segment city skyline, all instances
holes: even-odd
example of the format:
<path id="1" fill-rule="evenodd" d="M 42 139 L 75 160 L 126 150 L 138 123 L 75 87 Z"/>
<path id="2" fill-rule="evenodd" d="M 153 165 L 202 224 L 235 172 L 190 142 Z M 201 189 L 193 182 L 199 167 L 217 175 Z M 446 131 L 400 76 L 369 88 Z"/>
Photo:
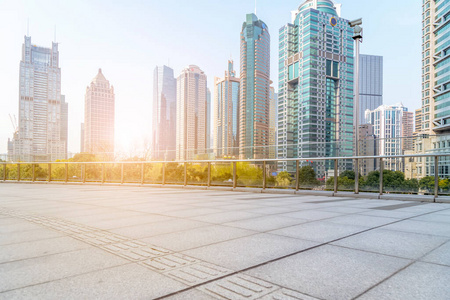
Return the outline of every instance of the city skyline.
<path id="1" fill-rule="evenodd" d="M 172 48 L 168 39 L 161 38 L 161 52 L 168 52 L 164 55 L 156 55 L 151 60 L 148 52 L 142 60 L 143 52 L 150 51 L 152 47 L 149 43 L 155 39 L 155 33 L 160 37 L 168 35 L 175 37 L 182 33 L 183 41 L 199 39 L 186 30 L 176 33 L 158 28 L 159 33 L 139 31 L 133 34 L 134 21 L 124 27 L 128 30 L 118 29 L 101 15 L 99 22 L 104 21 L 117 31 L 99 40 L 103 29 L 97 28 L 81 39 L 80 33 L 86 33 L 86 25 L 81 25 L 79 30 L 69 29 L 59 16 L 44 21 L 40 16 L 44 10 L 27 2 L 4 2 L 1 6 L 5 21 L 16 25 L 12 31 L 2 33 L 2 38 L 7 40 L 12 49 L 19 47 L 14 41 L 20 40 L 26 32 L 26 18 L 30 17 L 30 34 L 38 45 L 46 45 L 52 38 L 55 24 L 57 24 L 57 41 L 60 42 L 61 62 L 64 66 L 62 77 L 63 90 L 71 109 L 69 113 L 69 128 L 79 127 L 83 114 L 83 89 L 86 77 L 101 66 L 116 85 L 118 111 L 117 116 L 117 139 L 119 144 L 129 144 L 130 148 L 134 147 L 134 142 L 150 134 L 150 121 L 147 116 L 151 113 L 151 91 L 152 71 L 155 65 L 165 64 L 170 55 L 170 65 L 178 73 L 184 65 L 193 63 L 203 66 L 205 73 L 211 78 L 222 73 L 223 63 L 231 56 L 237 59 L 239 50 L 238 32 L 244 15 L 254 9 L 253 0 L 241 4 L 233 10 L 226 22 L 225 28 L 215 27 L 209 30 L 221 30 L 222 34 L 218 44 L 214 45 L 217 39 L 212 38 L 211 44 L 217 53 L 213 53 L 210 46 L 202 52 L 197 53 L 188 47 L 178 59 L 175 54 L 181 50 Z M 382 55 L 386 58 L 386 81 L 397 73 L 403 59 L 393 53 L 386 55 L 381 47 L 375 45 L 381 41 L 378 31 L 386 33 L 386 29 L 382 23 L 379 10 L 388 4 L 382 2 L 374 10 L 352 1 L 336 1 L 342 4 L 348 18 L 364 17 L 365 40 L 362 46 L 362 53 Z M 2 70 L 8 70 L 8 74 L 2 74 L 7 87 L 4 97 L 11 100 L 0 103 L 4 115 L 0 119 L 0 153 L 6 152 L 6 139 L 12 136 L 12 129 L 7 114 L 16 114 L 18 89 L 16 80 L 8 81 L 12 74 L 17 73 L 17 60 L 11 63 L 2 61 L 3 66 Z M 135 14 L 140 18 L 139 8 L 146 12 L 151 7 L 156 12 L 175 14 L 182 9 L 192 12 L 195 8 L 202 7 L 200 20 L 207 22 L 213 21 L 206 14 L 207 10 L 222 9 L 223 4 L 195 1 L 190 8 L 181 3 L 174 4 L 170 2 L 166 4 L 137 4 L 130 9 L 123 12 L 123 18 L 130 21 L 130 16 Z M 288 1 L 284 3 L 271 4 L 261 1 L 258 5 L 258 16 L 266 22 L 269 28 L 276 32 L 286 21 L 286 13 L 297 8 L 303 1 Z M 125 53 L 125 47 L 113 42 L 117 39 L 121 41 L 139 40 L 140 46 L 144 51 L 131 50 L 134 58 L 130 59 Z M 404 95 L 404 102 L 411 110 L 419 106 L 420 86 L 414 96 Z M 79 129 L 75 134 L 71 132 L 69 138 L 69 152 L 79 152 Z M 397 19 L 401 29 L 415 24 L 405 11 Z M 392 87 L 387 86 L 385 90 L 386 104 L 398 101 Z M 411 80 L 399 79 L 397 85 L 412 86 L 411 81 L 420 82 L 420 70 Z M 72 7 L 76 12 L 86 3 L 78 5 L 66 4 L 59 8 L 65 11 Z M 100 2 L 93 5 L 92 12 L 86 16 L 91 21 L 94 14 L 102 6 Z M 189 21 L 187 26 L 196 28 L 196 35 L 201 33 L 199 22 Z M 138 126 L 131 123 L 130 118 L 142 120 L 143 128 L 135 130 Z M 110 7 L 112 15 L 117 14 L 123 6 L 116 4 Z M 415 11 L 417 33 L 420 37 L 420 16 Z M 271 77 L 277 87 L 277 68 L 272 68 Z M 278 52 L 277 39 L 272 39 L 271 52 Z M 72 44 L 90 45 L 89 52 L 79 47 L 70 48 Z M 120 77 L 126 67 L 129 80 Z M 105 47 L 112 50 L 110 54 L 101 53 Z M 175 26 L 188 18 L 183 16 L 182 20 L 173 21 Z M 5 58 L 17 57 L 17 52 L 12 55 L 1 55 Z M 42 6 L 48 8 L 50 14 L 53 8 L 48 3 Z M 383 12 L 383 18 L 389 18 L 389 12 Z M 277 58 L 273 54 L 271 60 L 273 66 Z M 393 65 L 391 60 L 396 60 L 400 64 Z M 166 7 L 171 7 L 174 12 L 168 12 Z M 218 63 L 200 63 L 214 60 Z M 396 7 L 402 4 L 388 3 Z M 222 17 L 217 15 L 216 20 L 220 21 Z M 416 42 L 409 39 L 409 45 Z M 137 87 L 142 83 L 145 89 Z M 127 151 L 122 146 L 118 150 Z M 230 12 L 229 8 L 224 7 L 226 12 Z M 134 132 L 126 136 L 125 132 Z M 372 18 L 372 13 L 379 18 Z M 210 81 L 209 89 L 213 89 Z M 420 48 L 415 52 L 420 53 Z M 408 93 L 414 94 L 408 89 Z"/>

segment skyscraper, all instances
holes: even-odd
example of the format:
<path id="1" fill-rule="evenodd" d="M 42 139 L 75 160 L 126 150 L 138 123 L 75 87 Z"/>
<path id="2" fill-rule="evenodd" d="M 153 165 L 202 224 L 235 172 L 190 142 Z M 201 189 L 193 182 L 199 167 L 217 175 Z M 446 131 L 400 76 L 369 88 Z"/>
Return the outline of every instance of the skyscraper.
<path id="1" fill-rule="evenodd" d="M 84 147 L 85 132 L 85 128 L 84 123 L 81 123 L 80 130 L 80 151 L 81 153 L 85 152 Z"/>
<path id="2" fill-rule="evenodd" d="M 206 119 L 206 143 L 207 153 L 209 154 L 211 153 L 212 155 L 211 146 L 212 139 L 211 136 L 211 129 L 212 131 L 211 124 L 211 92 L 209 88 L 207 88 L 207 100 Z"/>
<path id="3" fill-rule="evenodd" d="M 152 129 L 152 158 L 160 160 L 171 160 L 175 159 L 176 138 L 176 80 L 174 77 L 173 69 L 166 66 L 157 66 L 154 70 L 154 78 L 153 87 L 154 91 L 153 96 L 153 116 L 152 120 L 153 124 Z"/>
<path id="4" fill-rule="evenodd" d="M 359 89 L 360 96 L 359 101 L 360 101 L 359 110 L 359 124 L 364 124 L 365 116 L 365 111 L 368 109 L 372 111 L 383 104 L 383 56 L 367 55 L 360 55 L 360 75 L 359 82 L 360 80 Z"/>
<path id="5" fill-rule="evenodd" d="M 273 159 L 277 158 L 277 129 L 278 123 L 277 125 L 278 120 L 277 109 L 277 101 L 278 95 L 273 87 L 270 87 L 270 94 L 269 117 L 269 159 Z"/>
<path id="6" fill-rule="evenodd" d="M 201 69 L 195 65 L 190 65 L 181 72 L 177 79 L 177 112 L 176 135 L 176 160 L 188 160 L 196 158 L 206 153 L 207 131 L 207 77 Z"/>
<path id="7" fill-rule="evenodd" d="M 239 118 L 240 126 L 240 156 L 245 159 L 262 158 L 267 158 L 268 153 L 267 146 L 269 142 L 269 121 L 270 73 L 270 37 L 267 26 L 263 21 L 259 20 L 255 14 L 246 14 L 246 20 L 243 24 L 240 39 L 240 79 L 241 83 L 240 90 L 240 114 Z"/>
<path id="8" fill-rule="evenodd" d="M 97 154 L 111 159 L 114 155 L 114 131 L 115 109 L 115 99 L 114 88 L 103 74 L 101 69 L 99 69 L 98 73 L 94 78 L 91 83 L 86 89 L 85 100 L 85 120 L 84 124 L 85 128 L 84 151 L 93 154 Z"/>
<path id="9" fill-rule="evenodd" d="M 59 67 L 59 58 L 58 43 L 52 43 L 52 48 L 45 48 L 31 44 L 31 37 L 25 36 L 25 40 L 22 49 L 22 58 L 20 65 L 19 98 L 19 116 L 18 133 L 12 144 L 13 153 L 12 156 L 14 160 L 27 161 L 52 161 L 58 159 L 64 159 L 66 156 L 66 143 L 61 140 L 61 70 Z"/>
<path id="10" fill-rule="evenodd" d="M 340 17 L 340 6 L 335 6 L 331 0 L 308 0 L 299 6 L 298 10 L 292 13 L 292 22 L 282 27 L 279 32 L 279 43 L 280 47 L 279 62 L 278 117 L 278 158 L 297 158 L 352 156 L 353 152 L 353 46 L 352 31 L 347 20 Z M 331 161 L 325 163 L 317 162 L 314 166 L 318 175 L 324 176 L 326 170 L 334 169 Z M 284 162 L 279 165 L 281 170 L 287 170 L 291 172 L 295 169 L 295 164 Z M 341 161 L 339 168 L 352 168 L 351 162 Z"/>
<path id="11" fill-rule="evenodd" d="M 68 104 L 65 100 L 65 95 L 61 95 L 61 117 L 60 138 L 63 143 L 64 141 L 64 147 L 65 145 L 64 152 L 67 154 L 68 140 Z M 67 155 L 66 156 L 65 158 L 67 159 Z"/>
<path id="12" fill-rule="evenodd" d="M 239 156 L 239 85 L 240 83 L 239 78 L 236 78 L 236 73 L 233 66 L 233 61 L 229 60 L 228 63 L 228 69 L 225 73 L 224 78 L 215 78 L 214 125 L 214 149 L 216 157 L 232 156 L 237 157 Z"/>
<path id="13" fill-rule="evenodd" d="M 405 150 L 412 150 L 412 143 L 404 139 L 404 136 L 411 137 L 413 133 L 414 113 L 407 111 L 409 110 L 400 103 L 395 105 L 383 105 L 373 110 L 366 110 L 365 117 L 367 123 L 373 125 L 373 130 L 374 134 L 378 140 L 379 150 L 379 155 L 383 156 L 402 155 Z M 385 159 L 385 168 L 392 170 L 398 170 L 403 171 L 403 162 L 399 159 L 394 158 L 392 159 Z"/>

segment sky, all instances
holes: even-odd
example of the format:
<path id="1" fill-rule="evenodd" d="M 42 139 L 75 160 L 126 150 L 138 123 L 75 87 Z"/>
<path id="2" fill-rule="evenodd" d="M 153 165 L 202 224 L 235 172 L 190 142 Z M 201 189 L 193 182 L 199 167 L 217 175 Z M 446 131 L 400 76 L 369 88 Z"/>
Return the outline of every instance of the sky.
<path id="1" fill-rule="evenodd" d="M 213 91 L 214 77 L 223 77 L 229 58 L 235 60 L 235 69 L 239 74 L 239 62 L 240 32 L 246 14 L 255 12 L 255 0 L 191 0 L 187 1 L 177 0 L 102 0 L 50 1 L 0 0 L 0 153 L 7 153 L 7 138 L 12 138 L 13 130 L 9 114 L 18 116 L 19 82 L 19 67 L 22 45 L 28 28 L 33 44 L 50 48 L 55 38 L 59 44 L 62 90 L 69 105 L 69 152 L 80 152 L 80 125 L 84 120 L 84 99 L 86 88 L 97 73 L 99 68 L 114 87 L 116 96 L 115 136 L 116 150 L 127 153 L 140 148 L 143 140 L 150 137 L 153 94 L 153 71 L 156 65 L 170 65 L 178 76 L 184 67 L 193 64 L 197 65 L 208 75 L 208 87 Z M 360 49 L 362 54 L 380 55 L 384 57 L 384 104 L 393 104 L 401 102 L 412 111 L 421 107 L 421 0 L 343 0 L 334 2 L 342 4 L 341 16 L 349 20 L 363 18 L 364 39 Z M 271 77 L 277 90 L 278 29 L 291 21 L 291 11 L 296 10 L 303 0 L 257 0 L 256 15 L 268 25 L 271 38 Z"/>

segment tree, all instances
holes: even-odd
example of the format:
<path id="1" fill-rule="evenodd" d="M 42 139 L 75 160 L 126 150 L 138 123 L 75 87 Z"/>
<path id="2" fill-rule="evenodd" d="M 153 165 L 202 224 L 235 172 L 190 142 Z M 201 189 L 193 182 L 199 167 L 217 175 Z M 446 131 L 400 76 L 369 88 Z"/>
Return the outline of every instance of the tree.
<path id="1" fill-rule="evenodd" d="M 281 171 L 276 177 L 276 186 L 279 187 L 287 187 L 291 185 L 292 179 L 291 175 L 286 171 Z"/>
<path id="2" fill-rule="evenodd" d="M 314 170 L 311 166 L 305 166 L 301 168 L 300 168 L 298 176 L 299 181 L 302 186 L 307 187 L 312 187 L 316 186 L 320 184 L 316 177 L 316 174 Z"/>
<path id="3" fill-rule="evenodd" d="M 355 176 L 356 176 L 354 171 L 352 170 L 346 170 L 340 174 L 339 177 L 342 178 L 347 177 L 347 179 L 355 180 Z"/>
<path id="4" fill-rule="evenodd" d="M 434 176 L 425 176 L 427 177 L 423 177 L 419 182 L 419 185 L 420 189 L 427 190 L 425 191 L 430 192 L 434 190 L 435 179 Z"/>

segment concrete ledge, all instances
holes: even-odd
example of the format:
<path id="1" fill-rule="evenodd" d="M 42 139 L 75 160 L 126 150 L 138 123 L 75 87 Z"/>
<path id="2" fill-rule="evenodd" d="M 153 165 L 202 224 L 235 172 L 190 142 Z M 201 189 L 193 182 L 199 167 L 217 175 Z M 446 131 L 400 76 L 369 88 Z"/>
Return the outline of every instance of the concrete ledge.
<path id="1" fill-rule="evenodd" d="M 299 191 L 295 191 L 295 194 L 301 195 L 305 195 L 322 196 L 326 196 L 331 197 L 333 196 L 333 192 L 331 191 L 325 191 L 307 190 L 297 190 Z"/>
<path id="2" fill-rule="evenodd" d="M 261 193 L 263 192 L 263 189 L 261 188 L 242 187 L 237 187 L 232 191 L 244 192 Z"/>
<path id="3" fill-rule="evenodd" d="M 293 189 L 282 189 L 270 188 L 268 189 L 264 189 L 263 188 L 262 193 L 277 194 L 295 194 L 295 190 Z"/>
<path id="4" fill-rule="evenodd" d="M 231 186 L 211 186 L 206 188 L 208 189 L 206 190 L 216 190 L 229 191 L 233 191 L 233 187 Z"/>
<path id="5" fill-rule="evenodd" d="M 186 185 L 188 186 L 183 186 L 184 189 L 188 189 L 201 190 L 207 190 L 207 186 L 197 185 Z"/>
<path id="6" fill-rule="evenodd" d="M 410 194 L 406 195 L 398 194 L 382 194 L 384 195 L 380 195 L 380 199 L 389 200 L 411 201 L 430 202 L 434 202 L 434 196 L 422 195 L 414 195 Z M 436 200 L 440 200 L 438 197 Z"/>
<path id="7" fill-rule="evenodd" d="M 362 193 L 356 194 L 353 192 L 340 192 L 338 191 L 337 193 L 333 193 L 333 196 L 336 197 L 351 197 L 356 198 L 373 199 L 379 199 L 379 194 L 375 193 Z"/>

